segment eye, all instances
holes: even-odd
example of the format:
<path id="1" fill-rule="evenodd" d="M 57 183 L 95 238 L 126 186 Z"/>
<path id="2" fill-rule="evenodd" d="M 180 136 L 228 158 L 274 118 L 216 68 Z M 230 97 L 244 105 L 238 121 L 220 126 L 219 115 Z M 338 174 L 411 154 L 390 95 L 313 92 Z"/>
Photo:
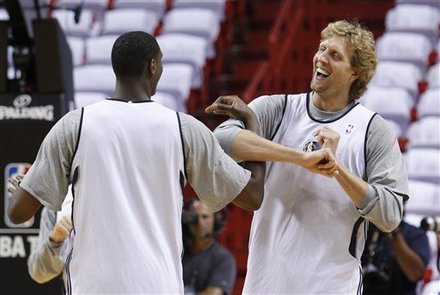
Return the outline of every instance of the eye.
<path id="1" fill-rule="evenodd" d="M 323 46 L 319 46 L 317 50 L 317 52 L 321 52 L 325 51 L 325 47 Z"/>

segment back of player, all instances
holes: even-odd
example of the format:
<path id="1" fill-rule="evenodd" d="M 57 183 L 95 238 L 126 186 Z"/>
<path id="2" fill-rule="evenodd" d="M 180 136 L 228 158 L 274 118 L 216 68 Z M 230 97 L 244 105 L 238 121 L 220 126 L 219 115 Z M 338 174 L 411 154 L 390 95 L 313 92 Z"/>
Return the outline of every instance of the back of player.
<path id="1" fill-rule="evenodd" d="M 182 266 L 172 258 L 182 254 L 180 214 L 182 207 L 182 196 L 181 179 L 184 169 L 183 151 L 178 119 L 176 113 L 152 101 L 144 101 L 133 103 L 117 100 L 107 100 L 84 108 L 77 150 L 71 168 L 74 191 L 73 219 L 75 238 L 72 253 L 67 264 L 68 276 L 68 292 L 85 294 L 100 293 L 183 293 L 182 274 Z M 86 244 L 82 241 L 94 241 L 93 244 Z"/>

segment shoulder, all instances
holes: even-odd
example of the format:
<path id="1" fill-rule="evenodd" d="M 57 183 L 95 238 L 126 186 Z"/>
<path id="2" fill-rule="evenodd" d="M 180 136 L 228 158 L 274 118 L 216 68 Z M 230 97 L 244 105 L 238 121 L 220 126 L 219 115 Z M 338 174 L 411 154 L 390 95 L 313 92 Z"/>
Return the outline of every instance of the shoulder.
<path id="1" fill-rule="evenodd" d="M 209 130 L 203 123 L 194 117 L 188 114 L 180 112 L 177 113 L 182 129 L 186 129 L 187 132 L 189 129 L 202 130 Z"/>
<path id="2" fill-rule="evenodd" d="M 249 103 L 249 107 L 254 110 L 259 109 L 265 110 L 270 109 L 283 109 L 285 105 L 287 95 L 283 94 L 278 94 L 280 95 L 266 95 L 260 96 L 256 98 Z"/>
<path id="3" fill-rule="evenodd" d="M 424 230 L 411 224 L 404 222 L 401 224 L 403 225 L 402 232 L 407 237 L 412 239 L 418 236 L 425 236 L 427 240 L 427 238 L 426 234 Z"/>
<path id="4" fill-rule="evenodd" d="M 216 257 L 220 259 L 226 259 L 231 260 L 229 259 L 235 260 L 234 256 L 233 255 L 230 251 L 220 244 L 221 243 L 216 242 L 213 247 L 212 250 Z"/>
<path id="5" fill-rule="evenodd" d="M 372 118 L 369 125 L 368 130 L 368 135 L 367 140 L 372 141 L 369 139 L 374 139 L 375 143 L 386 145 L 393 145 L 397 139 L 397 135 L 395 130 L 393 126 L 386 120 L 378 114 L 375 114 Z"/>
<path id="6" fill-rule="evenodd" d="M 213 141 L 215 137 L 209 128 L 200 121 L 192 116 L 184 113 L 179 112 L 177 113 L 180 123 L 181 133 L 184 142 L 192 143 L 194 140 L 204 142 L 209 141 L 209 142 Z"/>

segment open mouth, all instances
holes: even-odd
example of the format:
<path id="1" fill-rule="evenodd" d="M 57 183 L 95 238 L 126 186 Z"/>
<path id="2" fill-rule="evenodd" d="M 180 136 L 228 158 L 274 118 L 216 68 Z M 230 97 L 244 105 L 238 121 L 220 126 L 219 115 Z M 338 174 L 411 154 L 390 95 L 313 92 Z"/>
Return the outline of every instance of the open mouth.
<path id="1" fill-rule="evenodd" d="M 326 71 L 319 67 L 318 67 L 316 71 L 316 77 L 319 79 L 323 79 L 329 76 L 330 74 L 330 73 Z"/>

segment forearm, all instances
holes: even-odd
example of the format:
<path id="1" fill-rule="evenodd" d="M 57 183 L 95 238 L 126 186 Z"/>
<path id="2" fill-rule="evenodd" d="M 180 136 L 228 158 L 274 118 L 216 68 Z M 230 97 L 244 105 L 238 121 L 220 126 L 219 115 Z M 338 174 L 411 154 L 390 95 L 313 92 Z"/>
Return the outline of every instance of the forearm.
<path id="1" fill-rule="evenodd" d="M 401 234 L 398 231 L 393 233 L 391 238 L 396 260 L 405 275 L 410 281 L 415 282 L 420 279 L 423 273 L 425 267 L 423 262 L 421 258 L 409 247 Z"/>
<path id="2" fill-rule="evenodd" d="M 232 143 L 230 154 L 236 161 L 269 161 L 288 162 L 296 164 L 300 164 L 303 159 L 302 157 L 303 153 L 295 149 L 284 146 L 266 139 L 250 131 L 244 130 L 236 136 Z"/>
<path id="3" fill-rule="evenodd" d="M 28 260 L 28 271 L 33 280 L 39 283 L 43 283 L 47 282 L 61 274 L 64 266 L 64 263 L 62 255 L 62 243 L 53 247 L 48 241 L 31 254 Z"/>
<path id="4" fill-rule="evenodd" d="M 347 168 L 340 164 L 339 163 L 338 168 L 339 174 L 335 177 L 338 182 L 357 207 L 359 207 L 367 191 L 368 185 L 366 182 L 354 174 L 350 172 Z"/>

